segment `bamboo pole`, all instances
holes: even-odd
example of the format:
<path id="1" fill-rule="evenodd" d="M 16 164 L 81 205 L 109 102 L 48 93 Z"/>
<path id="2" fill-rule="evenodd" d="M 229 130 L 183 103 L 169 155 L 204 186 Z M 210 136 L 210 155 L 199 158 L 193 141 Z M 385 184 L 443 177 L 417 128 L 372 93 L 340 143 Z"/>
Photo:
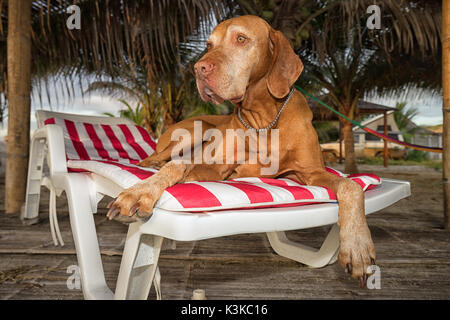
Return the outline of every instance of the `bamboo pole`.
<path id="1" fill-rule="evenodd" d="M 6 161 L 5 190 L 5 213 L 18 213 L 25 199 L 30 133 L 30 107 L 31 101 L 30 97 L 31 87 L 31 0 L 15 0 L 13 1 L 8 1 L 8 25 L 7 48 L 8 92 L 8 135 Z"/>
<path id="2" fill-rule="evenodd" d="M 340 119 L 339 122 L 339 164 L 342 164 L 343 160 L 343 156 L 342 143 L 342 134 L 343 136 L 342 129 L 342 124 Z"/>
<path id="3" fill-rule="evenodd" d="M 387 140 L 383 140 L 384 142 L 384 150 L 383 154 L 384 158 L 384 167 L 388 167 L 388 145 Z M 387 114 L 387 113 L 388 112 L 384 111 L 384 135 L 387 136 L 388 134 Z"/>
<path id="4" fill-rule="evenodd" d="M 443 88 L 443 165 L 444 213 L 444 227 L 448 229 L 450 226 L 450 0 L 443 0 L 442 12 L 443 16 L 442 23 L 442 69 L 443 78 L 442 82 Z"/>

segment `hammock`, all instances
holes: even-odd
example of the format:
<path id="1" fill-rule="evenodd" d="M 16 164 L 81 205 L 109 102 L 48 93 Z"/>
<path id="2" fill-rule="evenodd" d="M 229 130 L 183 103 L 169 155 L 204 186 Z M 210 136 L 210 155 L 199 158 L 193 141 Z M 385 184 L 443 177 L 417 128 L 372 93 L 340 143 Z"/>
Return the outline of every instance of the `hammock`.
<path id="1" fill-rule="evenodd" d="M 380 133 L 369 128 L 356 121 L 349 118 L 343 114 L 336 110 L 331 107 L 314 96 L 310 94 L 295 84 L 295 88 L 304 94 L 320 104 L 334 113 L 345 119 L 355 125 L 359 127 L 368 133 L 378 137 L 384 140 L 400 145 L 417 150 L 425 151 L 427 152 L 442 153 L 444 148 L 436 147 L 431 147 L 418 145 L 409 143 L 395 139 Z"/>

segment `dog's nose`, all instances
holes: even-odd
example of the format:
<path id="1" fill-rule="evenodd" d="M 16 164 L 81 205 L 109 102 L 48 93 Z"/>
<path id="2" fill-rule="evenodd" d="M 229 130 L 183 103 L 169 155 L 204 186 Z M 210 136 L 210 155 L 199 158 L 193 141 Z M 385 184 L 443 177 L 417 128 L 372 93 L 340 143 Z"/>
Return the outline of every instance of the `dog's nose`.
<path id="1" fill-rule="evenodd" d="M 214 64 L 207 60 L 200 60 L 202 61 L 198 61 L 194 66 L 194 69 L 197 75 L 202 76 L 207 76 L 212 72 L 214 68 Z"/>

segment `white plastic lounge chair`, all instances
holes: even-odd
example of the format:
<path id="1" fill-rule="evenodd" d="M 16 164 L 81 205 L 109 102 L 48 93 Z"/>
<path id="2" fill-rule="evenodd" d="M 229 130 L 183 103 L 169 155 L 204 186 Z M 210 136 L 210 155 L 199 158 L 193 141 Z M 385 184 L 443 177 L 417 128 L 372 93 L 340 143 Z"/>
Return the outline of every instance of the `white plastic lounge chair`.
<path id="1" fill-rule="evenodd" d="M 196 210 L 187 208 L 169 192 L 165 192 L 155 208 L 152 217 L 147 221 L 130 224 L 126 240 L 115 292 L 111 291 L 106 284 L 93 216 L 97 209 L 97 205 L 104 195 L 115 197 L 125 188 L 139 181 L 131 172 L 136 169 L 131 155 L 127 165 L 112 164 L 106 161 L 98 167 L 95 161 L 85 161 L 72 158 L 74 150 L 67 143 L 72 143 L 75 150 L 77 143 L 84 143 L 83 137 L 91 134 L 88 130 L 100 125 L 111 131 L 118 130 L 114 125 L 133 125 L 129 120 L 121 118 L 82 116 L 40 110 L 36 113 L 39 127 L 32 137 L 26 201 L 22 215 L 23 220 L 37 221 L 41 184 L 50 189 L 50 216 L 51 230 L 55 245 L 59 242 L 63 244 L 58 228 L 55 207 L 56 197 L 65 191 L 69 205 L 70 219 L 81 275 L 83 294 L 86 299 L 146 299 L 153 281 L 157 294 L 160 299 L 158 261 L 161 246 L 164 238 L 180 241 L 193 241 L 244 233 L 267 233 L 270 244 L 278 254 L 315 268 L 323 267 L 336 261 L 339 246 L 338 207 L 334 198 L 320 202 L 329 202 L 301 206 L 254 208 L 261 205 L 274 203 L 255 204 L 251 201 L 244 205 L 238 203 L 239 210 L 232 209 L 227 203 L 228 199 L 222 189 L 214 196 L 226 204 L 218 211 L 211 211 L 211 204 L 201 204 Z M 365 203 L 366 215 L 381 210 L 410 195 L 409 182 L 383 178 L 381 184 L 365 192 Z M 287 240 L 284 231 L 310 228 L 332 224 L 331 230 L 319 250 Z M 305 188 L 292 181 L 279 181 L 274 184 L 262 181 L 268 192 L 282 199 L 285 194 L 294 195 L 290 203 L 319 201 L 324 192 L 321 187 L 312 187 L 305 192 L 313 196 L 299 201 L 294 192 L 302 192 Z M 121 141 L 123 150 L 117 151 L 117 145 L 112 152 L 140 153 L 137 145 L 144 141 L 139 141 L 138 132 L 123 134 L 117 131 L 115 137 Z M 245 180 L 217 184 L 220 188 L 234 188 L 244 190 L 251 181 Z M 115 144 L 115 141 L 106 141 L 95 135 L 93 143 L 98 153 L 104 149 L 109 151 L 107 144 Z M 70 123 L 75 130 L 80 122 L 91 125 L 80 128 L 75 138 L 60 123 Z M 45 158 L 49 168 L 49 175 L 43 178 L 43 166 Z M 144 175 L 153 173 L 153 169 L 142 169 L 138 173 Z M 103 159 L 112 160 L 111 152 L 102 155 Z M 208 187 L 212 185 L 199 183 L 194 186 Z M 150 141 L 140 146 L 147 149 Z M 82 168 L 85 172 L 72 172 Z M 93 152 L 86 147 L 86 153 Z"/>

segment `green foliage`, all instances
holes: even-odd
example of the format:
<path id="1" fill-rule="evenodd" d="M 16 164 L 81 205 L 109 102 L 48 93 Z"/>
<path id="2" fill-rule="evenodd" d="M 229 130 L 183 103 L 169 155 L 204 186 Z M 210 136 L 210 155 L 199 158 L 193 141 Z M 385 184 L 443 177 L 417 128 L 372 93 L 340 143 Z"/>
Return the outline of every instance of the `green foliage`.
<path id="1" fill-rule="evenodd" d="M 419 113 L 418 108 L 410 108 L 406 109 L 406 102 L 401 102 L 396 104 L 397 109 L 394 113 L 394 119 L 405 141 L 409 143 L 411 142 L 411 139 L 415 134 L 419 127 L 413 126 L 411 123 L 414 117 L 416 117 Z"/>
<path id="2" fill-rule="evenodd" d="M 210 102 L 207 103 L 203 101 L 198 101 L 197 106 L 194 110 L 187 115 L 186 118 L 189 118 L 202 115 L 214 115 L 227 114 L 231 113 L 234 108 L 234 106 L 231 102 L 227 101 L 217 106 Z"/>
<path id="3" fill-rule="evenodd" d="M 425 161 L 429 159 L 429 154 L 423 151 L 419 150 L 412 149 L 414 150 L 409 150 L 407 155 L 406 160 L 414 161 L 419 162 Z"/>
<path id="4" fill-rule="evenodd" d="M 313 122 L 313 125 L 318 135 L 319 141 L 321 143 L 325 143 L 338 140 L 339 136 L 339 131 L 337 127 L 331 122 Z"/>
<path id="5" fill-rule="evenodd" d="M 138 72 L 133 72 L 129 69 L 124 68 L 120 77 L 112 80 L 92 82 L 89 86 L 86 92 L 101 92 L 117 98 L 127 107 L 121 111 L 120 116 L 129 118 L 136 123 L 145 126 L 148 131 L 155 137 L 159 137 L 164 130 L 170 125 L 189 117 L 206 114 L 226 114 L 231 113 L 234 107 L 231 103 L 226 102 L 218 106 L 202 101 L 196 87 L 195 80 L 192 75 L 187 74 L 182 77 L 179 73 L 175 72 L 171 75 L 166 77 L 161 77 L 157 80 L 153 79 L 147 80 L 145 69 L 141 68 Z M 131 100 L 138 101 L 134 109 L 127 103 Z"/>
<path id="6" fill-rule="evenodd" d="M 135 108 L 133 109 L 128 102 L 123 99 L 119 99 L 118 101 L 119 101 L 126 106 L 126 109 L 123 109 L 119 111 L 119 117 L 129 119 L 138 125 L 143 125 L 143 123 L 145 119 L 145 113 L 143 108 L 141 104 L 137 103 Z M 103 114 L 111 117 L 115 117 L 115 115 L 111 113 L 107 112 Z"/>
<path id="7" fill-rule="evenodd" d="M 183 99 L 186 95 L 184 82 L 160 77 L 158 81 L 147 78 L 145 69 L 139 69 L 139 72 L 134 72 L 130 69 L 123 68 L 121 72 L 121 76 L 112 80 L 92 82 L 89 86 L 86 92 L 100 92 L 118 98 L 127 108 L 121 111 L 121 116 L 129 118 L 135 122 L 145 126 L 148 131 L 152 133 L 155 137 L 159 137 L 166 125 L 183 119 Z M 128 104 L 127 100 L 133 100 L 137 103 L 134 109 Z"/>
<path id="8" fill-rule="evenodd" d="M 271 21 L 273 19 L 274 15 L 275 14 L 271 11 L 263 11 L 262 13 L 262 17 L 266 20 Z"/>

